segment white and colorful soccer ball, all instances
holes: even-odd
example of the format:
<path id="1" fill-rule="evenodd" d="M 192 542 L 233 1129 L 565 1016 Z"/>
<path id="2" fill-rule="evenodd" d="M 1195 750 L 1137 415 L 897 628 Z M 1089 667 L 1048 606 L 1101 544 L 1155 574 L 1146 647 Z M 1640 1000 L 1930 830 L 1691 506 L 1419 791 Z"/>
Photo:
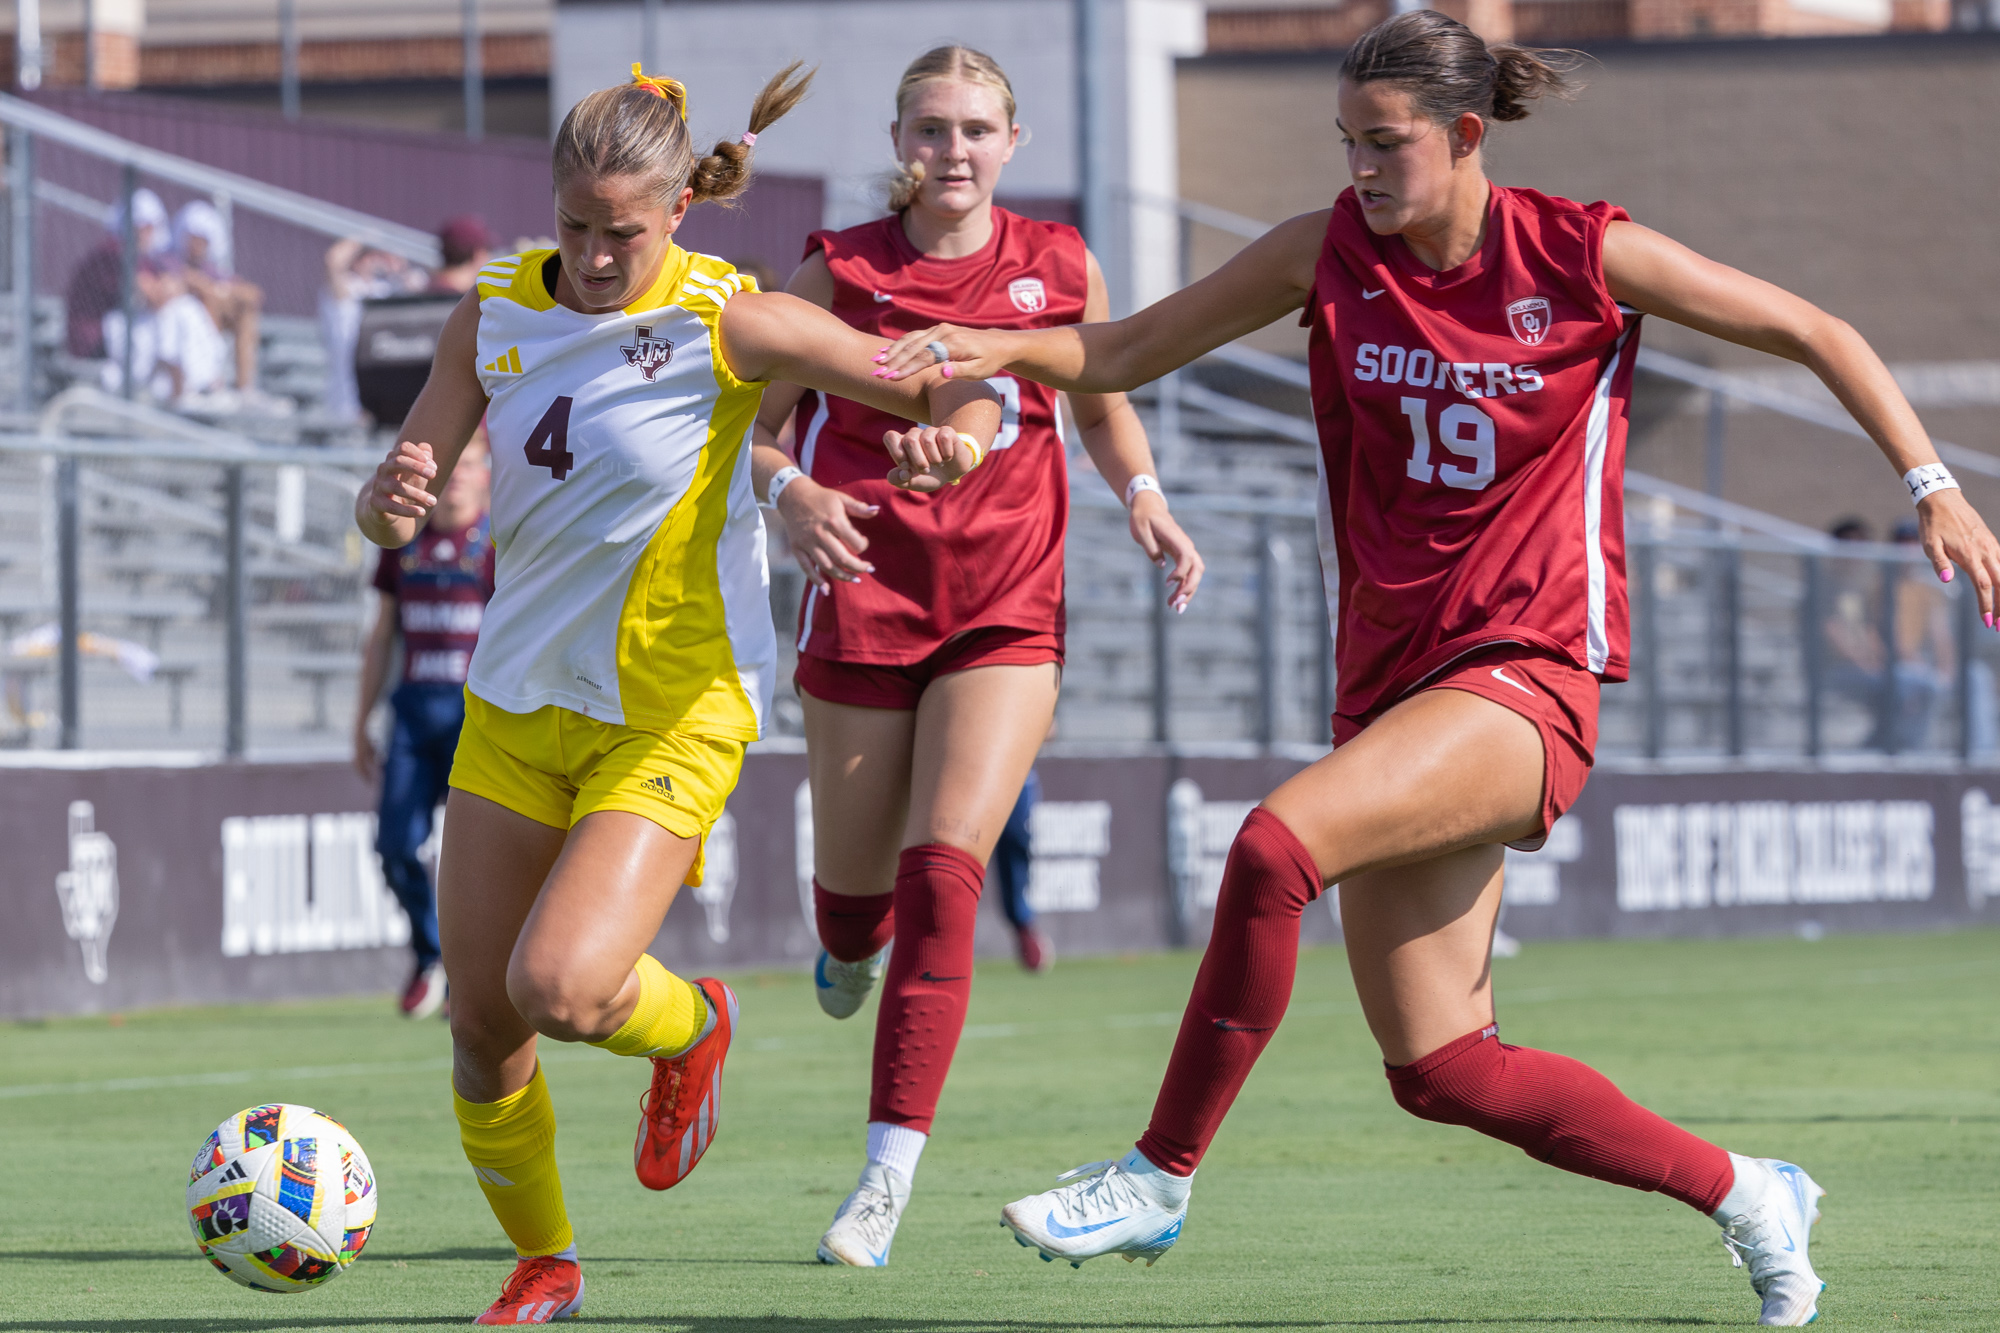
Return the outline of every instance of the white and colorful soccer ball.
<path id="1" fill-rule="evenodd" d="M 373 1171 L 361 1147 L 344 1125 L 309 1107 L 283 1103 L 256 1106 L 233 1115 L 208 1136 L 193 1161 L 187 1195 L 189 1218 L 197 1245 L 213 1265 L 233 1281 L 261 1292 L 297 1292 L 322 1284 L 345 1270 L 359 1256 L 377 1216 L 377 1194 Z"/>

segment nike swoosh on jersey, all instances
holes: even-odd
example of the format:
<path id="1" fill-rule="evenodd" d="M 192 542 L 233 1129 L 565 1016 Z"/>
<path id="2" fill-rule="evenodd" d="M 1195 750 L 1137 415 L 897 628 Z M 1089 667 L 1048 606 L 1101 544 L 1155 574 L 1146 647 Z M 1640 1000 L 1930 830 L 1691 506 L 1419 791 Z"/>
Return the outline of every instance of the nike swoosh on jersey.
<path id="1" fill-rule="evenodd" d="M 1046 1227 L 1050 1234 L 1059 1238 L 1073 1238 L 1089 1234 L 1124 1221 L 1124 1217 L 1113 1218 L 1105 1222 L 1074 1228 L 1069 1228 L 1057 1222 L 1051 1209 L 1046 1220 Z"/>
<path id="2" fill-rule="evenodd" d="M 1532 697 L 1535 693 L 1532 689 L 1509 677 L 1505 676 L 1502 668 L 1493 668 L 1491 673 L 1495 678 L 1528 694 Z"/>
<path id="3" fill-rule="evenodd" d="M 873 291 L 873 300 L 877 303 L 891 303 L 894 299 L 892 295 L 886 294 L 879 291 Z"/>
<path id="4" fill-rule="evenodd" d="M 1364 300 L 1372 300 L 1383 294 L 1388 289 L 1384 288 L 1373 291 L 1362 290 L 1361 294 Z"/>

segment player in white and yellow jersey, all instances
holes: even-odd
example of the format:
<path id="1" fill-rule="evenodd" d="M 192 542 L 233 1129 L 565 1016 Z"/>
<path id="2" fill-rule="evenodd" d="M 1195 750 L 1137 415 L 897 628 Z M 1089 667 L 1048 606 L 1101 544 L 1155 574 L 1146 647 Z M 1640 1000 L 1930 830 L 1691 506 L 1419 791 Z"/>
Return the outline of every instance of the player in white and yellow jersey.
<path id="1" fill-rule="evenodd" d="M 778 378 L 872 404 L 905 420 L 939 423 L 887 435 L 897 485 L 933 491 L 977 465 L 1000 423 L 998 395 L 941 373 L 895 384 L 867 373 L 876 344 L 813 304 L 757 288 L 723 262 L 679 249 L 671 239 L 692 203 L 738 195 L 749 183 L 750 144 L 806 91 L 796 64 L 769 82 L 754 104 L 748 133 L 695 158 L 680 84 L 648 76 L 583 98 L 558 131 L 553 156 L 559 246 L 492 262 L 445 325 L 429 382 L 404 425 L 404 439 L 357 500 L 357 521 L 368 539 L 390 548 L 412 541 L 483 415 L 491 438 L 497 579 L 467 683 L 467 715 L 453 771 L 438 893 L 444 961 L 451 988 L 454 1098 L 462 1141 L 481 1188 L 521 1259 L 482 1324 L 542 1324 L 580 1311 L 583 1282 L 554 1159 L 555 1114 L 536 1056 L 537 1034 L 654 1060 L 634 1157 L 641 1183 L 664 1190 L 687 1176 L 714 1136 L 736 997 L 717 979 L 680 980 L 646 952 L 680 884 L 699 882 L 702 838 L 719 814 L 767 712 L 776 655 L 761 523 L 750 465 L 750 434 L 765 382 Z"/>

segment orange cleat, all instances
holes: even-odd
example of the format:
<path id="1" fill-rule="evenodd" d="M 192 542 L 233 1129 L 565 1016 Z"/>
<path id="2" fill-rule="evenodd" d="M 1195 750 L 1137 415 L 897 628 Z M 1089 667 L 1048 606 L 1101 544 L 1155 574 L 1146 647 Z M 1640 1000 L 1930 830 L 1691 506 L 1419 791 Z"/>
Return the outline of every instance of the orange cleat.
<path id="1" fill-rule="evenodd" d="M 535 1325 L 580 1316 L 583 1299 L 584 1285 L 579 1262 L 552 1256 L 520 1258 L 497 1301 L 473 1322 L 478 1325 Z"/>
<path id="2" fill-rule="evenodd" d="M 641 1101 L 642 1114 L 635 1146 L 635 1171 L 641 1184 L 650 1189 L 667 1190 L 687 1178 L 715 1138 L 718 1126 L 720 1081 L 738 1011 L 738 1000 L 731 989 L 715 978 L 702 978 L 695 980 L 717 1021 L 713 1030 L 682 1055 L 671 1058 L 653 1057 L 654 1074 L 651 1086 Z"/>

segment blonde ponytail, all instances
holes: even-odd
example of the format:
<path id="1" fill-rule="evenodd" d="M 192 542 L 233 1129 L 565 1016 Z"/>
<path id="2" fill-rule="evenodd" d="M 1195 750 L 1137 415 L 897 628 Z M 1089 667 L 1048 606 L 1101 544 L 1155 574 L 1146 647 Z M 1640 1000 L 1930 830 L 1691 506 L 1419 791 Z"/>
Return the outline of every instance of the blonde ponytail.
<path id="1" fill-rule="evenodd" d="M 593 92 L 573 106 L 558 131 L 552 149 L 552 172 L 557 185 L 579 175 L 598 177 L 635 176 L 653 183 L 656 201 L 669 204 L 685 188 L 693 188 L 693 202 L 725 202 L 741 194 L 751 182 L 752 146 L 757 135 L 796 106 L 808 90 L 814 71 L 799 74 L 803 62 L 794 62 L 769 80 L 753 102 L 748 130 L 740 139 L 719 141 L 707 156 L 695 159 L 687 123 L 687 96 L 684 86 L 672 79 L 646 75 L 634 64 L 634 82 Z"/>

